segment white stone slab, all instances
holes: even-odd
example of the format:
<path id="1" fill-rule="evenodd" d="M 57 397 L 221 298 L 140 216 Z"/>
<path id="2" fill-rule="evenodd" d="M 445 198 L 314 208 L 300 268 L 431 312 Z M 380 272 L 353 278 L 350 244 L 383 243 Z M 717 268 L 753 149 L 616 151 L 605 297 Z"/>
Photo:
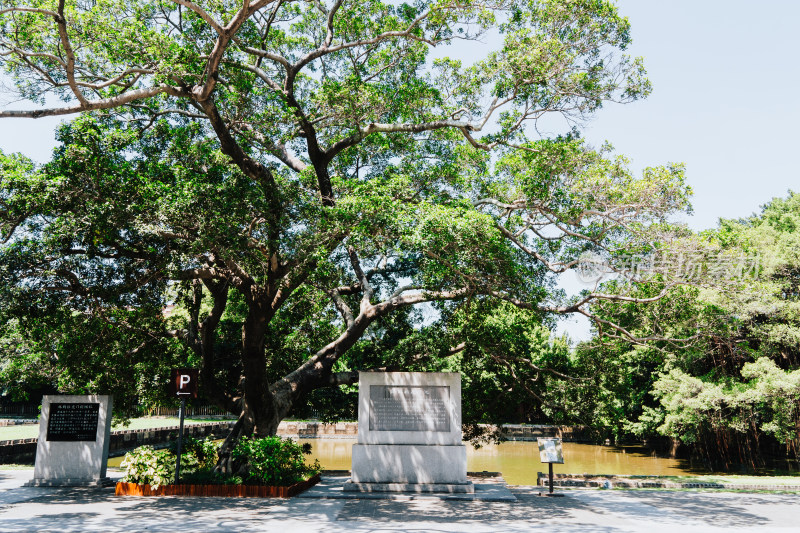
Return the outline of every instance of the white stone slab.
<path id="1" fill-rule="evenodd" d="M 459 373 L 391 372 L 359 372 L 359 403 L 358 444 L 404 444 L 461 445 L 461 382 Z"/>
<path id="2" fill-rule="evenodd" d="M 466 448 L 463 444 L 455 445 L 396 445 L 354 444 L 352 450 L 352 483 L 387 483 L 444 484 L 467 484 Z"/>
<path id="3" fill-rule="evenodd" d="M 474 484 L 470 482 L 465 484 L 446 484 L 440 483 L 432 484 L 410 483 L 358 483 L 348 480 L 343 484 L 342 491 L 346 492 L 369 493 L 395 493 L 426 494 L 431 493 L 440 494 L 444 493 L 455 494 L 474 494 L 475 490 Z"/>
<path id="4" fill-rule="evenodd" d="M 112 403 L 112 397 L 105 395 L 45 395 L 43 399 L 33 481 L 28 484 L 33 486 L 78 485 L 101 484 L 106 478 L 106 470 L 108 458 Z M 63 438 L 64 432 L 73 432 L 84 440 L 57 440 Z M 65 423 L 66 420 L 80 420 L 82 416 L 86 423 L 81 429 L 81 423 Z M 95 412 L 97 422 L 95 430 L 93 423 Z"/>

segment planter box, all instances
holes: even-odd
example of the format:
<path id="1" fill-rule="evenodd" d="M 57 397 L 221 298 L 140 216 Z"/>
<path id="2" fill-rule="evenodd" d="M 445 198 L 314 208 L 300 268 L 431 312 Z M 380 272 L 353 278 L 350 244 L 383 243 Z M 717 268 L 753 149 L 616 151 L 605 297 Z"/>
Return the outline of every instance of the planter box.
<path id="1" fill-rule="evenodd" d="M 320 481 L 320 475 L 318 474 L 309 479 L 289 486 L 228 485 L 196 485 L 186 484 L 161 486 L 157 489 L 152 489 L 149 485 L 121 482 L 116 483 L 115 495 L 120 496 L 190 496 L 213 497 L 277 497 L 286 498 L 294 496 L 308 489 Z"/>

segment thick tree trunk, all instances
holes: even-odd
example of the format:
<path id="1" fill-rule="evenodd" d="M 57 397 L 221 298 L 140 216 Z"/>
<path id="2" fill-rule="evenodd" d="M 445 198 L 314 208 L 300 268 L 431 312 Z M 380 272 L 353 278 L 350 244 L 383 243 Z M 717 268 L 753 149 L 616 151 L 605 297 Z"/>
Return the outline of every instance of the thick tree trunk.
<path id="1" fill-rule="evenodd" d="M 266 359 L 264 344 L 269 315 L 258 305 L 251 305 L 248 315 L 242 327 L 242 396 L 238 403 L 239 412 L 237 421 L 218 451 L 219 459 L 215 470 L 222 473 L 235 473 L 241 465 L 237 465 L 230 455 L 240 438 L 253 436 L 262 437 L 276 434 L 280 418 L 266 375 Z"/>
<path id="2" fill-rule="evenodd" d="M 669 457 L 674 458 L 678 458 L 680 448 L 682 444 L 681 439 L 672 437 L 670 443 Z"/>
<path id="3" fill-rule="evenodd" d="M 266 313 L 258 306 L 252 306 L 242 329 L 242 369 L 244 381 L 243 386 L 242 414 L 247 418 L 252 419 L 252 431 L 255 436 L 266 436 L 276 434 L 278 425 L 280 421 L 272 393 L 269 388 L 268 378 L 266 374 L 266 359 L 264 344 L 268 321 Z"/>

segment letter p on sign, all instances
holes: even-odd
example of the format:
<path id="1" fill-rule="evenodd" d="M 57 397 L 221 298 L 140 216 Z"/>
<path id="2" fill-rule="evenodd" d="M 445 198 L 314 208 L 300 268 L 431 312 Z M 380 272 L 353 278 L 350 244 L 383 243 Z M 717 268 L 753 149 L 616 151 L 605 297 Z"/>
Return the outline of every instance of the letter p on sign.
<path id="1" fill-rule="evenodd" d="M 179 397 L 197 398 L 198 390 L 198 385 L 199 371 L 195 369 L 180 368 L 182 369 L 172 369 L 170 384 L 170 393 Z"/>

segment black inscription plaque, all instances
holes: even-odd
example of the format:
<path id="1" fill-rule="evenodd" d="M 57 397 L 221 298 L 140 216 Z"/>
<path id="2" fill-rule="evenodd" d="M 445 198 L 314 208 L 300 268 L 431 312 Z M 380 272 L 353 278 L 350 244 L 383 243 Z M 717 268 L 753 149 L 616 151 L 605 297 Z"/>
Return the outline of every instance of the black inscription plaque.
<path id="1" fill-rule="evenodd" d="M 450 432 L 450 416 L 449 412 L 450 396 L 450 386 L 408 386 L 370 385 L 369 427 L 370 431 L 417 431 Z"/>
<path id="2" fill-rule="evenodd" d="M 49 412 L 46 441 L 96 441 L 100 403 L 51 403 Z"/>

